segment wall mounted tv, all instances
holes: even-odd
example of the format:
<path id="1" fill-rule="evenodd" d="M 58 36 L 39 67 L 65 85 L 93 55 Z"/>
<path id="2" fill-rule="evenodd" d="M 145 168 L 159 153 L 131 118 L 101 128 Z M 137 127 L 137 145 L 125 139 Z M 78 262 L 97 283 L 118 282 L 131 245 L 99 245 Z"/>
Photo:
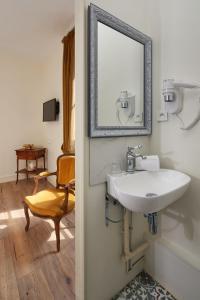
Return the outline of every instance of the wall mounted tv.
<path id="1" fill-rule="evenodd" d="M 57 117 L 57 116 L 59 113 L 59 103 L 54 97 L 54 99 L 47 101 L 43 103 L 43 122 L 54 121 L 56 121 Z"/>

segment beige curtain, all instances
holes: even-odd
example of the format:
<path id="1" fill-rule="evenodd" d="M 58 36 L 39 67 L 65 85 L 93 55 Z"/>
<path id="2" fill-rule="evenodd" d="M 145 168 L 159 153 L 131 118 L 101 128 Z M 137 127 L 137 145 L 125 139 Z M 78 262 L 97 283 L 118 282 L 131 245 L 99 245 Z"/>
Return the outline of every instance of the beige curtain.
<path id="1" fill-rule="evenodd" d="M 62 149 L 63 153 L 75 153 L 75 97 L 74 92 L 75 78 L 75 29 L 74 29 L 66 35 L 62 40 L 63 44 L 63 101 L 63 142 Z"/>

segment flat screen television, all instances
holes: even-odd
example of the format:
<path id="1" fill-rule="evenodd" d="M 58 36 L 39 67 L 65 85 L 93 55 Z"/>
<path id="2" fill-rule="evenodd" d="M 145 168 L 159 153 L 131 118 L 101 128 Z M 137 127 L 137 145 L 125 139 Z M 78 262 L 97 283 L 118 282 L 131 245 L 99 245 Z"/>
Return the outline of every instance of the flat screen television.
<path id="1" fill-rule="evenodd" d="M 47 101 L 43 103 L 43 122 L 54 121 L 56 121 L 58 113 L 59 113 L 59 103 L 54 97 L 54 99 Z"/>

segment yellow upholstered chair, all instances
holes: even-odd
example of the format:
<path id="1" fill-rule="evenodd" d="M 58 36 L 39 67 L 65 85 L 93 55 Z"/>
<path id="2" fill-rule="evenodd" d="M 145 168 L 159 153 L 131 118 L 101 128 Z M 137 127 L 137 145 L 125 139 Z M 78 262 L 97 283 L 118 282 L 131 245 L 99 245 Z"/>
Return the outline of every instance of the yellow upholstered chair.
<path id="1" fill-rule="evenodd" d="M 69 213 L 74 209 L 75 205 L 75 155 L 65 155 L 65 154 L 58 157 L 57 162 L 57 171 L 53 173 L 43 172 L 38 175 L 34 177 L 35 183 L 35 188 L 32 196 L 26 196 L 23 202 L 24 206 L 24 210 L 27 223 L 25 229 L 27 232 L 30 224 L 29 209 L 33 215 L 42 218 L 49 218 L 53 220 L 55 225 L 56 236 L 57 244 L 57 251 L 60 252 L 60 221 L 62 217 Z M 56 175 L 56 188 L 48 188 L 38 192 L 38 188 L 39 180 L 48 177 L 52 175 Z"/>

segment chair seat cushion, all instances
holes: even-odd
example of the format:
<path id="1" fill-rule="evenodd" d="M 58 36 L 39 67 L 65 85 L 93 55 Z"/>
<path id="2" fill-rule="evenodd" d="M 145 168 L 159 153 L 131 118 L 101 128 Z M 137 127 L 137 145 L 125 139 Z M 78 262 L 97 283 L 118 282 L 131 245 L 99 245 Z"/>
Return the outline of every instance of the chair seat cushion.
<path id="1" fill-rule="evenodd" d="M 62 208 L 64 202 L 65 196 L 65 192 L 59 189 L 45 189 L 31 196 L 26 196 L 24 201 L 28 206 L 33 213 L 44 216 L 50 216 L 54 217 L 56 216 L 60 216 L 64 214 L 64 212 Z M 75 197 L 73 194 L 69 193 L 68 205 L 68 209 L 67 212 L 70 212 L 75 206 Z"/>

